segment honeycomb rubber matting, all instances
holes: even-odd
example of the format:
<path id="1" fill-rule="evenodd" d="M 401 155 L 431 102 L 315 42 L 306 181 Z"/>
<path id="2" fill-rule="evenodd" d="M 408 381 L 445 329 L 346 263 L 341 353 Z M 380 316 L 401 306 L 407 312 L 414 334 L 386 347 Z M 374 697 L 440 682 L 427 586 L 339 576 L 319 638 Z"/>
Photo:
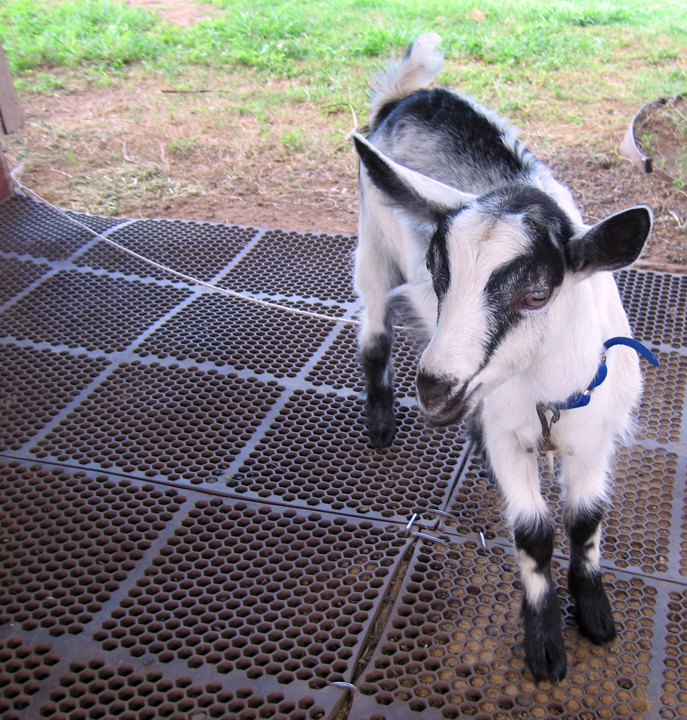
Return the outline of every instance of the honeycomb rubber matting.
<path id="1" fill-rule="evenodd" d="M 519 616 L 521 591 L 499 494 L 460 426 L 433 429 L 425 424 L 413 401 L 413 373 L 418 350 L 401 330 L 395 348 L 399 430 L 394 446 L 380 453 L 366 442 L 354 326 L 239 300 L 179 279 L 129 256 L 45 205 L 17 195 L 0 204 L 0 711 L 2 719 L 345 720 L 529 719 L 555 717 L 595 720 L 687 717 L 687 435 L 683 422 L 687 384 L 687 276 L 629 269 L 616 275 L 636 335 L 661 356 L 660 369 L 645 368 L 646 386 L 635 443 L 618 455 L 613 502 L 605 524 L 602 567 L 620 635 L 603 649 L 580 637 L 570 613 L 565 583 L 567 546 L 560 525 L 554 567 L 565 616 L 569 674 L 561 684 L 535 683 L 525 665 Z M 73 219 L 147 257 L 200 280 L 270 302 L 338 318 L 354 318 L 359 308 L 350 282 L 355 238 L 196 222 L 114 219 L 72 214 Z M 551 506 L 560 518 L 561 491 L 543 465 L 542 482 Z"/>

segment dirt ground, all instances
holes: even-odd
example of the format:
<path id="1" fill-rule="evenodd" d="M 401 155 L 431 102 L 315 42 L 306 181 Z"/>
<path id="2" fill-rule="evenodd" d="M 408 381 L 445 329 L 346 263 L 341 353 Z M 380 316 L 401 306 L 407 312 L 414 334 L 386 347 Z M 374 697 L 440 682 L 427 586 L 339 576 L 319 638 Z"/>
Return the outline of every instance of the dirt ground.
<path id="1" fill-rule="evenodd" d="M 355 233 L 357 220 L 356 160 L 347 134 L 365 123 L 350 106 L 321 107 L 307 102 L 260 105 L 249 112 L 237 111 L 237 98 L 246 107 L 252 90 L 245 78 L 228 73 L 206 77 L 201 86 L 181 92 L 156 77 L 139 69 L 116 81 L 101 84 L 76 80 L 65 71 L 60 86 L 51 96 L 19 92 L 25 116 L 24 126 L 16 133 L 2 139 L 7 161 L 19 180 L 49 201 L 62 207 L 113 216 L 194 219 L 291 230 L 333 233 Z M 571 188 L 588 223 L 635 204 L 648 204 L 655 212 L 655 229 L 643 256 L 643 262 L 687 268 L 687 193 L 654 176 L 642 174 L 617 152 L 631 116 L 618 118 L 610 128 L 606 119 L 592 150 L 583 143 L 571 144 L 563 128 L 558 142 L 549 128 L 547 142 L 537 145 L 537 126 L 525 127 L 525 138 L 537 155 L 551 166 L 557 177 Z M 202 3 L 130 0 L 183 25 L 218 10 Z M 262 91 L 284 91 L 289 82 L 265 81 Z"/>

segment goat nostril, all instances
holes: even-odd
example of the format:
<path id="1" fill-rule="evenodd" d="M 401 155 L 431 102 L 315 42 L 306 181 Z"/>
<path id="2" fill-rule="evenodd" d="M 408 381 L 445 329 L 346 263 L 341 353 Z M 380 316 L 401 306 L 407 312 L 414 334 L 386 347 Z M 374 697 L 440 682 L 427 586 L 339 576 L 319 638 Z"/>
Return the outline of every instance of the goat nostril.
<path id="1" fill-rule="evenodd" d="M 418 373 L 416 384 L 419 398 L 425 406 L 430 406 L 446 399 L 449 395 L 452 387 L 452 383 L 437 378 L 423 373 Z"/>

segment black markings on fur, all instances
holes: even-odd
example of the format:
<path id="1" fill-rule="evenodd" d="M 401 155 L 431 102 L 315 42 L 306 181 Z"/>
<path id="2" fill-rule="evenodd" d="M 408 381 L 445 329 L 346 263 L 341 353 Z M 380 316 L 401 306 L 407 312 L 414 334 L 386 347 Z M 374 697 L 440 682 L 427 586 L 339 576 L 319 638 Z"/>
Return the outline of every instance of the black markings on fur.
<path id="1" fill-rule="evenodd" d="M 565 526 L 573 547 L 578 548 L 584 547 L 596 531 L 602 519 L 604 512 L 604 506 L 600 501 L 590 509 L 581 509 L 576 512 L 568 511 L 565 517 Z"/>
<path id="2" fill-rule="evenodd" d="M 566 529 L 570 539 L 571 554 L 568 576 L 568 587 L 575 604 L 575 617 L 581 632 L 593 642 L 599 645 L 612 641 L 616 635 L 611 607 L 604 589 L 600 570 L 589 566 L 589 552 L 592 548 L 591 539 L 597 531 L 603 515 L 603 505 L 599 503 L 591 509 L 568 514 L 565 520 Z"/>
<path id="3" fill-rule="evenodd" d="M 388 164 L 383 158 L 354 136 L 354 141 L 358 154 L 375 186 L 406 211 L 417 216 L 437 224 L 445 217 L 445 208 L 433 203 L 420 195 L 417 191 L 403 180 Z"/>
<path id="4" fill-rule="evenodd" d="M 574 614 L 581 633 L 587 637 L 595 644 L 602 645 L 612 641 L 617 636 L 612 615 L 612 609 L 604 588 L 600 572 L 594 573 L 586 573 L 582 571 L 579 565 L 575 564 L 571 557 L 571 564 L 568 575 L 568 584 L 569 590 L 575 602 Z"/>
<path id="5" fill-rule="evenodd" d="M 393 371 L 391 359 L 391 354 L 393 338 L 390 326 L 385 333 L 376 337 L 373 341 L 366 344 L 361 350 L 360 360 L 363 370 L 366 382 L 367 397 L 366 401 L 367 419 L 366 423 L 370 440 L 376 447 L 388 447 L 393 441 L 396 432 L 394 410 Z"/>
<path id="6" fill-rule="evenodd" d="M 527 235 L 527 242 L 521 255 L 504 264 L 493 272 L 485 288 L 485 298 L 487 306 L 490 310 L 488 335 L 485 343 L 485 355 L 482 367 L 487 365 L 492 355 L 506 337 L 526 316 L 527 312 L 514 306 L 514 301 L 531 291 L 540 290 L 552 291 L 562 283 L 565 271 L 563 248 L 569 240 L 573 231 L 567 216 L 549 196 L 532 186 L 522 185 L 502 188 L 480 199 L 480 204 L 497 217 L 508 215 L 521 216 Z"/>
<path id="7" fill-rule="evenodd" d="M 556 683 L 565 677 L 567 664 L 565 648 L 561 625 L 561 616 L 558 598 L 550 582 L 549 588 L 535 608 L 523 597 L 522 614 L 525 633 L 524 645 L 527 663 L 537 683 L 550 677 Z"/>
<path id="8" fill-rule="evenodd" d="M 513 292 L 511 287 L 521 270 L 521 264 L 518 260 L 499 269 L 493 273 L 485 288 L 486 304 L 490 311 L 488 318 L 488 329 L 484 345 L 484 356 L 480 370 L 487 366 L 492 356 L 508 334 L 524 319 L 522 314 L 515 311 L 510 307 L 510 301 Z"/>
<path id="9" fill-rule="evenodd" d="M 407 282 L 402 270 L 396 262 L 390 261 L 386 265 L 382 276 L 390 289 L 400 286 Z M 391 333 L 391 319 L 390 315 L 387 319 L 387 325 Z"/>
<path id="10" fill-rule="evenodd" d="M 467 192 L 482 193 L 493 187 L 525 179 L 526 173 L 521 160 L 503 141 L 502 130 L 474 108 L 465 98 L 443 87 L 430 90 L 420 90 L 394 104 L 383 108 L 375 122 L 374 136 L 381 135 L 385 151 L 398 162 Z M 427 146 L 429 140 L 437 145 L 430 150 Z"/>
<path id="11" fill-rule="evenodd" d="M 545 580 L 546 588 L 535 604 L 530 601 L 525 591 L 523 596 L 522 613 L 525 630 L 525 650 L 527 663 L 537 683 L 548 678 L 559 682 L 566 674 L 566 657 L 561 625 L 561 617 L 559 603 L 552 580 L 550 563 L 554 545 L 554 528 L 548 520 L 542 518 L 529 524 L 517 523 L 514 527 L 514 538 L 516 547 L 533 559 L 536 565 L 536 571 Z"/>
<path id="12" fill-rule="evenodd" d="M 584 235 L 574 240 L 566 249 L 566 258 L 568 266 L 574 272 L 589 269 L 614 270 L 631 264 L 639 255 L 652 227 L 652 216 L 649 208 L 638 206 L 613 215 L 594 226 Z"/>
<path id="13" fill-rule="evenodd" d="M 496 216 L 509 215 L 522 215 L 531 232 L 531 238 L 535 246 L 539 243 L 553 243 L 561 248 L 566 245 L 573 234 L 573 228 L 567 215 L 548 194 L 529 184 L 510 184 L 487 193 L 480 200 L 481 204 Z"/>
<path id="14" fill-rule="evenodd" d="M 472 439 L 475 454 L 486 457 L 486 444 L 484 432 L 484 423 L 482 415 L 483 411 L 483 405 L 481 402 L 470 415 L 466 419 L 468 436 Z M 496 485 L 496 479 L 491 467 L 488 468 L 490 481 Z"/>
<path id="15" fill-rule="evenodd" d="M 516 548 L 523 551 L 536 562 L 538 572 L 546 573 L 553 553 L 554 543 L 554 528 L 547 519 L 542 518 L 526 525 L 523 521 L 514 525 L 514 537 Z"/>
<path id="16" fill-rule="evenodd" d="M 370 128 L 372 131 L 376 130 L 393 111 L 399 103 L 399 100 L 393 100 L 383 105 L 378 111 L 374 117 L 370 119 Z"/>
<path id="17" fill-rule="evenodd" d="M 443 299 L 449 287 L 451 275 L 447 243 L 447 239 L 450 228 L 453 221 L 460 211 L 458 211 L 443 218 L 432 238 L 427 253 L 427 265 L 432 277 L 433 287 L 439 303 L 439 310 Z"/>

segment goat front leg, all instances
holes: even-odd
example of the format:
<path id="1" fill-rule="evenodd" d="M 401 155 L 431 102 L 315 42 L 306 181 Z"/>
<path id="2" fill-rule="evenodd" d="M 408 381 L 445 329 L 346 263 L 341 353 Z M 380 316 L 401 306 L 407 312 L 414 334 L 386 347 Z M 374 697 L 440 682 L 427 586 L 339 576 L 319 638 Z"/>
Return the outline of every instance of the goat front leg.
<path id="1" fill-rule="evenodd" d="M 566 673 L 566 658 L 559 601 L 551 574 L 551 561 L 554 544 L 554 531 L 540 489 L 537 459 L 535 453 L 527 453 L 514 433 L 490 437 L 489 428 L 484 428 L 490 464 L 505 497 L 519 563 L 523 587 L 522 615 L 525 633 L 524 645 L 527 663 L 536 682 L 550 678 L 556 682 L 562 680 Z"/>
<path id="2" fill-rule="evenodd" d="M 564 521 L 570 544 L 570 563 L 568 577 L 568 587 L 575 604 L 575 617 L 581 633 L 600 646 L 615 639 L 616 633 L 610 604 L 603 586 L 600 564 L 600 527 L 606 503 L 607 470 L 605 458 L 599 462 L 597 467 L 590 466 L 589 462 L 574 456 L 565 458 L 564 467 L 567 495 L 564 511 Z"/>

